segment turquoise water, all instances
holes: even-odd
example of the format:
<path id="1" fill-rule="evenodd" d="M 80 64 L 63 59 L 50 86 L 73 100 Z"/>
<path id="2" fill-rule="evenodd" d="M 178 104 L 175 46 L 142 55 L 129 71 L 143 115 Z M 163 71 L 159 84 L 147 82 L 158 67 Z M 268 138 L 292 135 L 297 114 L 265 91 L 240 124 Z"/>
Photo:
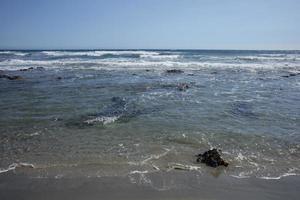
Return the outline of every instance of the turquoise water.
<path id="1" fill-rule="evenodd" d="M 222 149 L 222 155 L 230 164 L 228 168 L 221 168 L 220 173 L 236 177 L 276 178 L 288 175 L 298 175 L 300 171 L 300 51 L 216 51 L 194 50 L 126 50 L 118 51 L 93 50 L 89 51 L 0 51 L 0 74 L 23 76 L 21 80 L 0 79 L 0 168 L 2 173 L 31 163 L 34 167 L 27 172 L 34 176 L 50 177 L 55 176 L 118 176 L 141 172 L 169 171 L 178 166 L 201 173 L 211 172 L 210 168 L 195 162 L 195 155 L 214 147 Z M 182 73 L 167 73 L 172 69 L 182 70 Z M 188 84 L 188 88 L 182 88 L 182 84 Z M 32 70 L 20 71 L 32 67 Z"/>

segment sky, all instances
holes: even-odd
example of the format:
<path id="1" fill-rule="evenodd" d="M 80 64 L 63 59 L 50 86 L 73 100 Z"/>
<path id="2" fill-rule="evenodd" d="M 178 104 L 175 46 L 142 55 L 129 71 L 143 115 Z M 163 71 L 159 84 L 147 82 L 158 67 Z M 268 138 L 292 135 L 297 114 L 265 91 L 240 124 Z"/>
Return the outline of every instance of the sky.
<path id="1" fill-rule="evenodd" d="M 300 49 L 300 0 L 0 0 L 0 49 L 295 49 Z"/>

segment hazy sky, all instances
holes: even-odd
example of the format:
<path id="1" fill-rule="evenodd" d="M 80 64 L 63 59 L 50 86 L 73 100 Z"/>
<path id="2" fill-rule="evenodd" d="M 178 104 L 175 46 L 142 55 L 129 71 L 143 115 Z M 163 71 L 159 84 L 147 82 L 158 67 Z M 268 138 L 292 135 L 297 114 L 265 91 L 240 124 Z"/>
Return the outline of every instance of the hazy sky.
<path id="1" fill-rule="evenodd" d="M 35 49 L 84 48 L 153 48 L 176 49 L 180 48 L 197 49 L 300 49 L 300 0 L 104 0 L 0 0 L 0 48 Z"/>

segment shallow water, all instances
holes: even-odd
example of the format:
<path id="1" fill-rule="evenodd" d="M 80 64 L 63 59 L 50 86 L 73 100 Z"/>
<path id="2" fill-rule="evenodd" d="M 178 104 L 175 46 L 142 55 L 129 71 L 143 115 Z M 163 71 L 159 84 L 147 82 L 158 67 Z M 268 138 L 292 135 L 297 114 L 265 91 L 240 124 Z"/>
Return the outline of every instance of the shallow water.
<path id="1" fill-rule="evenodd" d="M 228 168 L 218 168 L 218 173 L 241 178 L 249 177 L 272 178 L 300 174 L 300 51 L 249 51 L 147 50 L 102 51 L 0 51 L 0 74 L 21 75 L 24 80 L 14 80 L 0 79 L 0 168 L 3 173 L 9 170 L 24 170 L 33 176 L 45 177 L 102 176 L 118 176 L 141 172 L 169 171 L 179 166 L 188 170 L 195 170 L 201 173 L 212 172 L 210 168 L 195 162 L 195 155 L 214 147 L 222 149 L 222 155 L 230 164 Z M 166 73 L 171 69 L 181 69 L 184 73 Z M 24 163 L 34 164 L 34 169 L 29 169 Z M 181 84 L 188 84 L 189 88 L 181 90 Z M 24 71 L 18 71 L 30 67 L 35 69 Z"/>

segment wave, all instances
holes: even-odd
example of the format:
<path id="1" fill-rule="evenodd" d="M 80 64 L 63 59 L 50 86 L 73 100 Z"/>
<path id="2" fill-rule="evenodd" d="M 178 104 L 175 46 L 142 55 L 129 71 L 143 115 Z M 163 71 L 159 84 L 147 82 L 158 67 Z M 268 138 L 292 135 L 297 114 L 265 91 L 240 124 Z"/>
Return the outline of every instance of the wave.
<path id="1" fill-rule="evenodd" d="M 25 56 L 29 54 L 27 53 L 16 51 L 0 51 L 0 55 L 3 54 L 8 54 L 18 56 Z"/>
<path id="2" fill-rule="evenodd" d="M 263 55 L 265 56 L 258 55 L 260 56 L 239 56 L 235 58 L 236 60 L 249 61 L 299 61 L 300 59 L 297 55 L 286 55 L 278 56 L 280 55 L 274 56 L 269 56 Z"/>
<path id="3" fill-rule="evenodd" d="M 168 59 L 176 59 L 180 58 L 180 55 L 157 55 L 146 54 L 139 56 L 142 58 L 159 59 L 157 60 Z"/>
<path id="4" fill-rule="evenodd" d="M 159 55 L 159 53 L 158 52 L 148 51 L 78 51 L 80 52 L 74 51 L 43 51 L 42 53 L 47 55 L 50 56 L 58 57 L 59 56 L 94 56 L 96 57 L 106 55 L 135 55 L 148 56 L 152 56 Z"/>
<path id="5" fill-rule="evenodd" d="M 165 70 L 171 68 L 186 70 L 198 70 L 208 68 L 221 68 L 228 69 L 226 68 L 241 69 L 281 69 L 289 67 L 290 68 L 299 68 L 300 63 L 237 63 L 208 62 L 194 61 L 173 61 L 169 60 L 165 61 L 138 60 L 118 59 L 90 59 L 88 60 L 71 58 L 73 59 L 42 60 L 29 60 L 15 59 L 7 60 L 0 62 L 0 69 L 5 70 L 18 70 L 25 66 L 42 66 L 48 69 L 83 69 L 104 70 L 102 69 L 111 70 L 143 70 L 148 69 L 161 70 Z"/>

